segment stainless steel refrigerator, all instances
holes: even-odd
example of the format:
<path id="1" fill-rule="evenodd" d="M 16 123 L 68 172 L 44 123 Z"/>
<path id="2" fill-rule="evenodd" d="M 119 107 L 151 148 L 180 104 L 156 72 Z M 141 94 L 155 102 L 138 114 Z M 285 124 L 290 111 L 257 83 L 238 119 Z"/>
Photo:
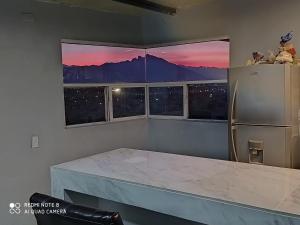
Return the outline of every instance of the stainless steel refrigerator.
<path id="1" fill-rule="evenodd" d="M 284 65 L 278 64 L 276 65 L 259 65 L 244 67 L 230 69 L 229 74 L 229 128 L 229 147 L 231 159 L 236 161 L 292 168 L 300 168 L 299 124 L 300 118 L 300 70 L 298 66 Z"/>

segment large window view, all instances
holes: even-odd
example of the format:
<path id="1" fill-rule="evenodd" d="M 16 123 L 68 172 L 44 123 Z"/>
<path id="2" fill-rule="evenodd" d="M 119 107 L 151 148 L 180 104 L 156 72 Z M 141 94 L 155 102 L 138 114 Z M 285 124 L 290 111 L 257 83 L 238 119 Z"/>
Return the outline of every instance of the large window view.
<path id="1" fill-rule="evenodd" d="M 62 43 L 63 74 L 65 103 L 66 126 L 75 125 L 146 117 L 188 119 L 227 120 L 227 75 L 229 64 L 229 41 L 223 40 L 161 47 L 147 49 L 124 47 L 117 47 Z"/>

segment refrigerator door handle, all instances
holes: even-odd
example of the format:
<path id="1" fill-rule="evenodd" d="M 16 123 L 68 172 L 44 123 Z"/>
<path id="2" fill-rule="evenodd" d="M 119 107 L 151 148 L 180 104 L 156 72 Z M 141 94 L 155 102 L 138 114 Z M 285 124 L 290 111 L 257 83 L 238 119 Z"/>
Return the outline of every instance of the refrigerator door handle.
<path id="1" fill-rule="evenodd" d="M 235 122 L 234 117 L 234 113 L 236 97 L 238 89 L 238 79 L 235 84 L 233 93 L 231 101 L 230 112 L 230 127 L 231 143 L 232 149 L 234 156 L 236 162 L 240 161 L 238 159 L 237 150 L 235 145 L 235 141 L 234 134 L 236 127 L 235 129 L 234 122 Z"/>
<path id="2" fill-rule="evenodd" d="M 235 143 L 234 132 L 236 131 L 236 127 L 235 126 L 231 126 L 231 137 L 232 149 L 234 156 L 235 161 L 238 162 L 239 162 L 239 161 L 238 157 Z"/>
<path id="3" fill-rule="evenodd" d="M 236 98 L 237 93 L 238 89 L 238 80 L 235 82 L 234 89 L 231 101 L 230 112 L 230 120 L 231 124 L 235 123 L 234 114 Z"/>

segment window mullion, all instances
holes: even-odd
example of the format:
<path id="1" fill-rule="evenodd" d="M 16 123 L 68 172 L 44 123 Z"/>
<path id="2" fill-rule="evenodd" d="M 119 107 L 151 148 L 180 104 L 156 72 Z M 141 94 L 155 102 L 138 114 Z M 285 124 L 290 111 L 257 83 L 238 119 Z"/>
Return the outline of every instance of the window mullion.
<path id="1" fill-rule="evenodd" d="M 109 120 L 110 122 L 113 121 L 113 110 L 112 95 L 112 86 L 109 86 L 108 89 L 109 102 L 108 106 L 108 110 Z"/>
<path id="2" fill-rule="evenodd" d="M 149 94 L 149 86 L 147 85 L 145 85 L 145 92 L 146 102 L 145 100 L 146 104 L 146 117 L 148 120 L 150 113 L 150 109 Z"/>
<path id="3" fill-rule="evenodd" d="M 184 94 L 183 99 L 184 115 L 184 119 L 188 119 L 188 103 L 189 105 L 188 96 L 188 86 L 189 85 L 185 84 L 183 86 L 183 96 Z"/>

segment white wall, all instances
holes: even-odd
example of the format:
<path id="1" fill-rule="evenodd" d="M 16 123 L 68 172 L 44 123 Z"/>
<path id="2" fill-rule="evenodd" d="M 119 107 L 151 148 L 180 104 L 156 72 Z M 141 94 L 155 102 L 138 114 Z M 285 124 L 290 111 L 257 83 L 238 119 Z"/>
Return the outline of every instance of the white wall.
<path id="1" fill-rule="evenodd" d="M 251 57 L 252 51 L 261 51 L 266 53 L 270 49 L 277 49 L 280 40 L 280 36 L 292 30 L 295 34 L 294 42 L 300 54 L 300 13 L 299 15 L 300 4 L 300 0 L 288 0 L 284 1 L 278 0 L 208 0 L 196 7 L 191 9 L 179 11 L 178 15 L 174 16 L 168 16 L 155 13 L 147 13 L 143 18 L 143 32 L 145 44 L 156 44 L 192 40 L 206 40 L 211 38 L 229 36 L 231 43 L 231 66 L 233 67 L 245 64 L 246 60 Z M 227 144 L 227 124 L 201 123 L 197 123 L 186 121 L 177 122 L 163 121 L 150 121 L 149 126 L 149 131 L 148 148 L 155 150 L 217 158 L 225 158 L 228 156 Z"/>
<path id="2" fill-rule="evenodd" d="M 34 192 L 50 193 L 49 167 L 52 165 L 89 155 L 121 147 L 143 148 L 145 141 L 146 121 L 140 120 L 91 127 L 64 129 L 64 115 L 61 56 L 60 49 L 60 39 L 64 38 L 127 43 L 139 44 L 142 40 L 140 29 L 140 18 L 95 12 L 39 3 L 28 0 L 15 0 L 13 1 L 1 1 L 0 6 L 0 179 L 0 224 L 7 225 L 34 225 L 33 217 L 25 216 L 11 216 L 8 212 L 9 202 L 27 202 L 30 195 Z M 21 13 L 32 11 L 37 19 L 34 23 L 23 23 Z M 31 135 L 39 135 L 41 148 L 35 151 L 30 148 Z"/>

